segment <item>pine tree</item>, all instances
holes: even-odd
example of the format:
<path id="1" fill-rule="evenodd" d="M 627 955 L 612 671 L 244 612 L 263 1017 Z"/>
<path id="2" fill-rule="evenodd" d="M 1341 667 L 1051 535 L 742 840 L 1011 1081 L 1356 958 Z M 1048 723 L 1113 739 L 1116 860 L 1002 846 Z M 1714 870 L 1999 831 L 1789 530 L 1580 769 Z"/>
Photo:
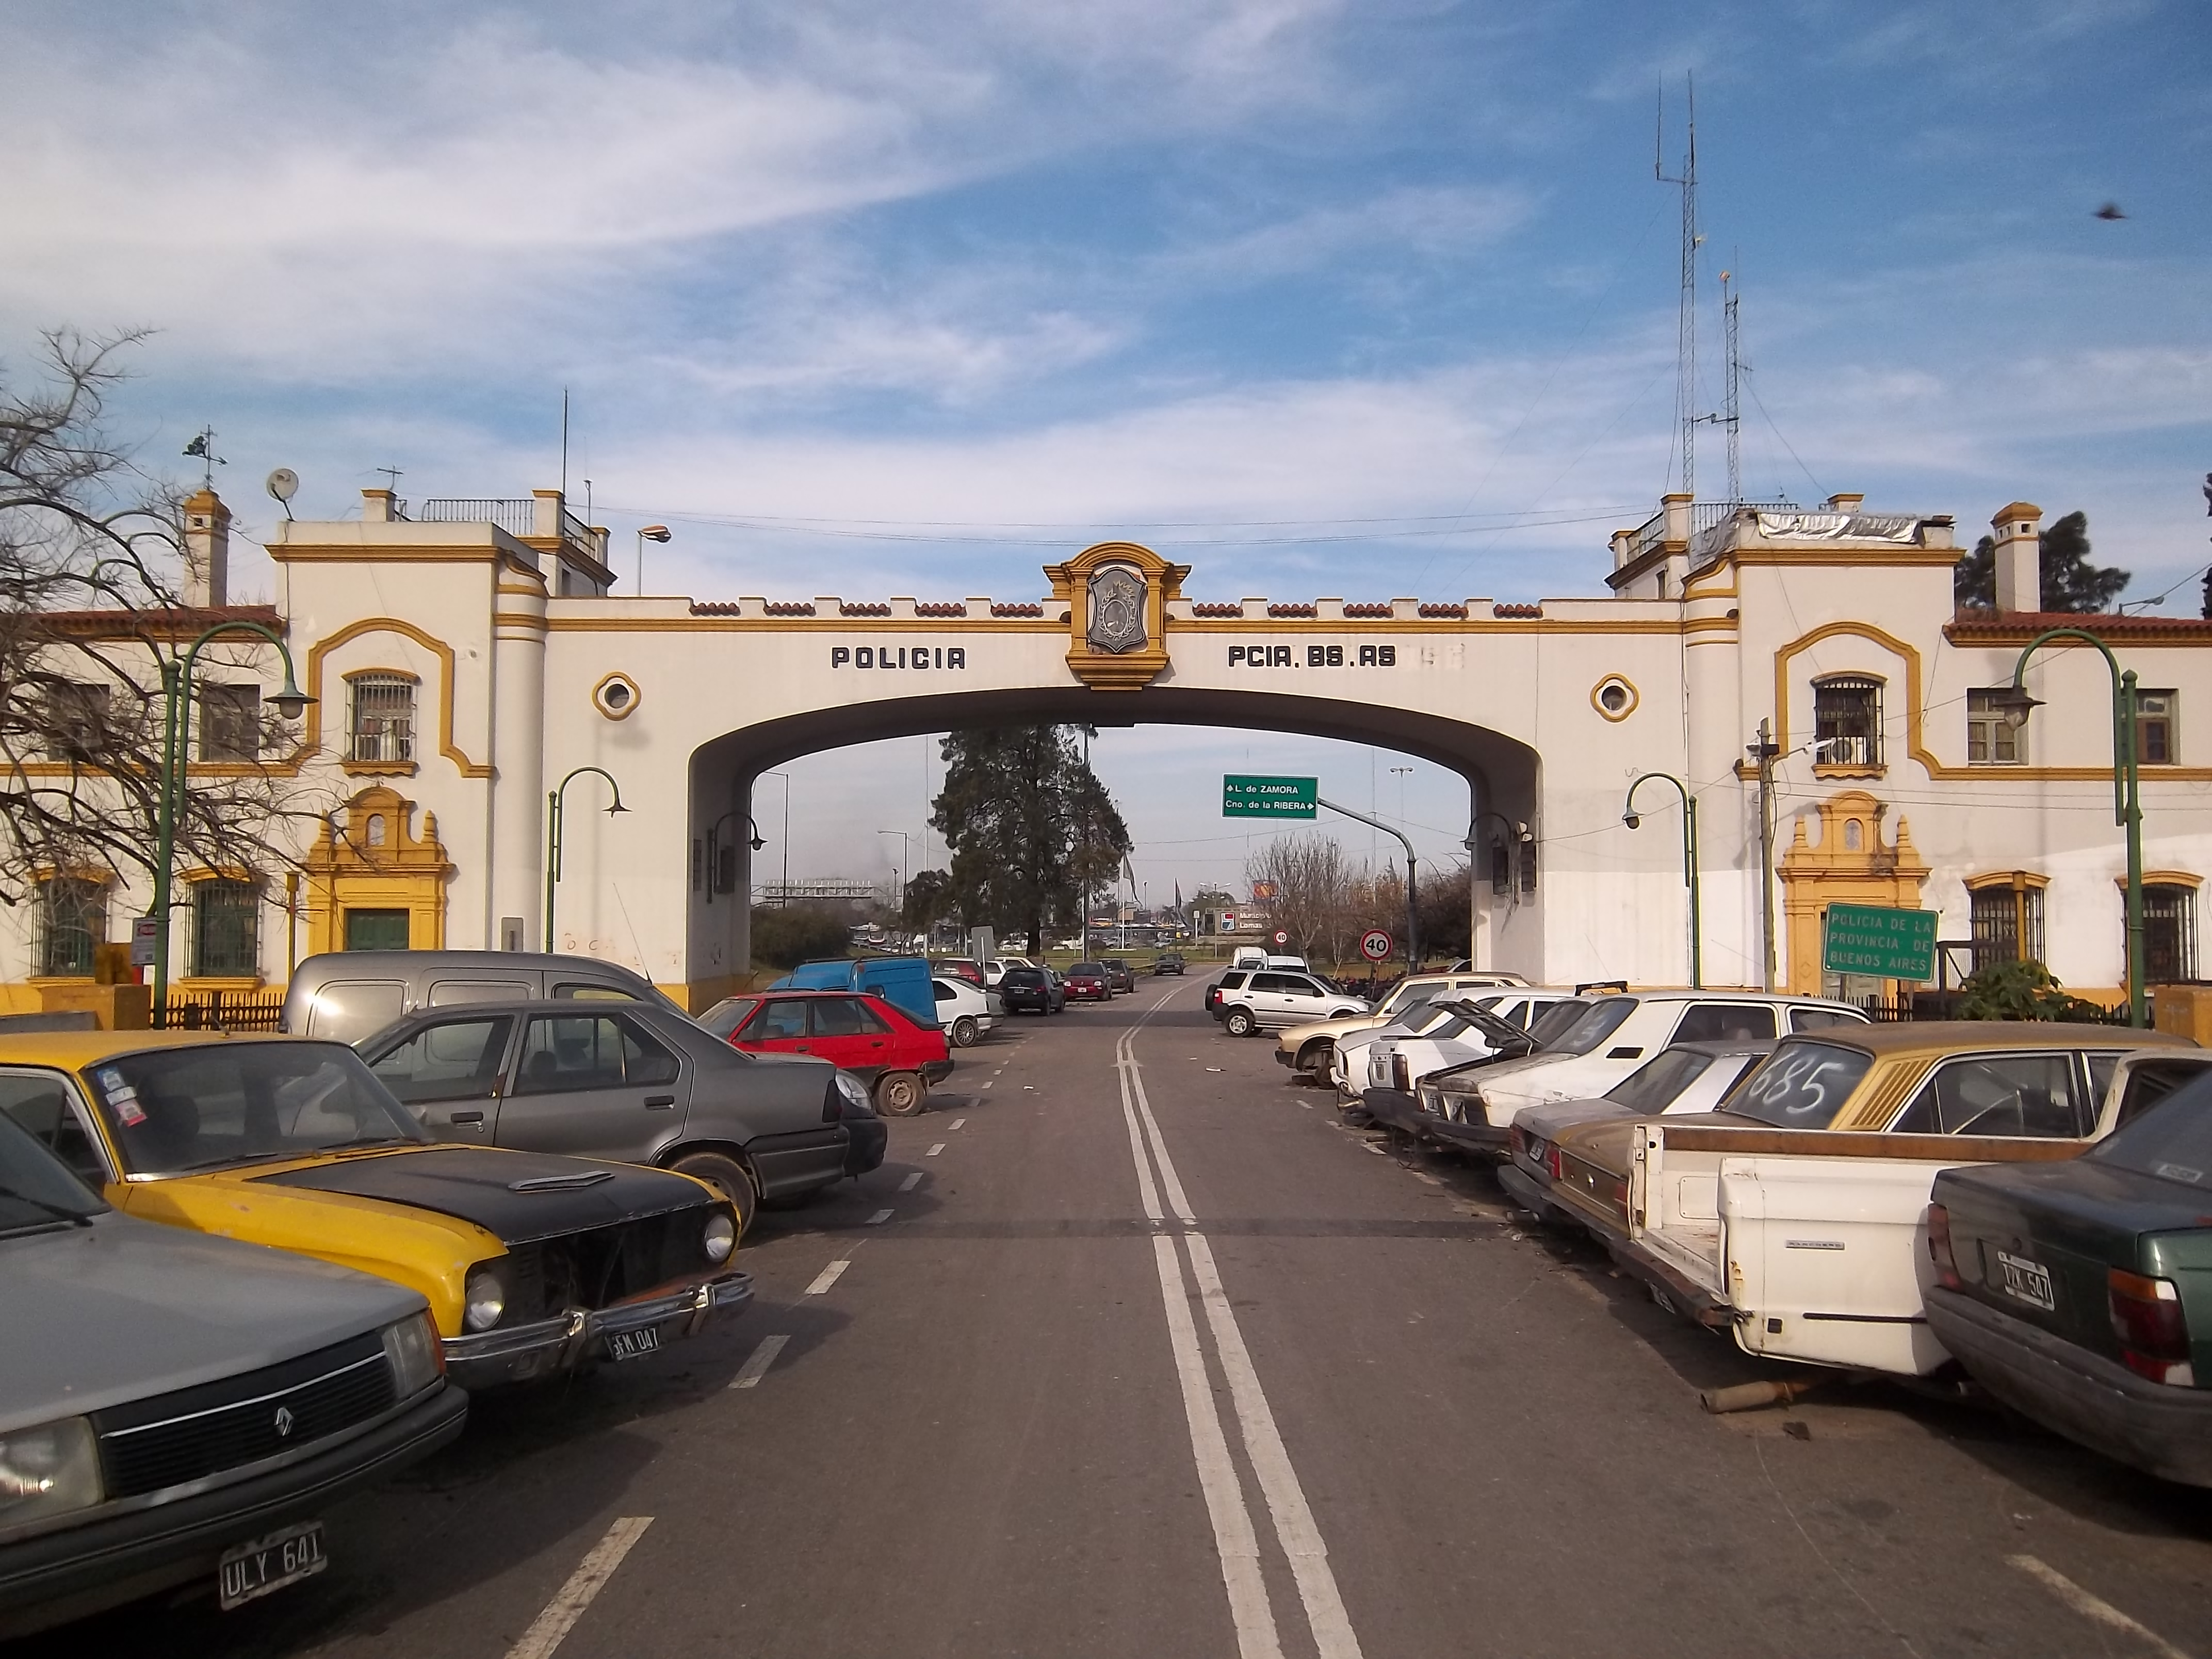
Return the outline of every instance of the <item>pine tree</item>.
<path id="1" fill-rule="evenodd" d="M 2130 579 L 2130 573 L 2118 568 L 2094 566 L 2085 513 L 2077 510 L 2059 519 L 2039 535 L 2039 546 L 2042 611 L 2048 612 L 2088 613 L 2105 611 Z M 1995 546 L 1992 538 L 1984 535 L 1954 569 L 1954 599 L 1961 606 L 1990 609 L 1996 605 Z"/>

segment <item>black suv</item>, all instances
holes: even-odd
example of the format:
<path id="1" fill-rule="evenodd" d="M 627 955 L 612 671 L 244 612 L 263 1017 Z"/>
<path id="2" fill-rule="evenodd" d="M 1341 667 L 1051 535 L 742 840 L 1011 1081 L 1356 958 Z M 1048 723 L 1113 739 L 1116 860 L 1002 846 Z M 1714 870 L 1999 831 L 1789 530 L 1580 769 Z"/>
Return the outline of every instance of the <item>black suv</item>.
<path id="1" fill-rule="evenodd" d="M 995 990 L 1007 1014 L 1030 1011 L 1048 1015 L 1065 1012 L 1065 994 L 1055 976 L 1043 968 L 1016 966 L 1006 969 Z"/>

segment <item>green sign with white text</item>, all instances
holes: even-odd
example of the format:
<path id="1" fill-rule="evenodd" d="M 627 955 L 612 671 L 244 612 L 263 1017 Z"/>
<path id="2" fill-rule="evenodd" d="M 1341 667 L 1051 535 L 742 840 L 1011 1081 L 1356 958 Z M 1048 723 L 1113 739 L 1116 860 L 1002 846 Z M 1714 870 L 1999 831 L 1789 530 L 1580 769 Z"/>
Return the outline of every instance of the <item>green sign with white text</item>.
<path id="1" fill-rule="evenodd" d="M 1223 816 L 1311 819 L 1317 817 L 1317 778 L 1298 777 L 1228 775 L 1224 777 Z"/>
<path id="2" fill-rule="evenodd" d="M 1823 969 L 1831 973 L 1920 982 L 1934 978 L 1938 913 L 1928 910 L 1838 903 L 1828 906 L 1824 943 Z"/>

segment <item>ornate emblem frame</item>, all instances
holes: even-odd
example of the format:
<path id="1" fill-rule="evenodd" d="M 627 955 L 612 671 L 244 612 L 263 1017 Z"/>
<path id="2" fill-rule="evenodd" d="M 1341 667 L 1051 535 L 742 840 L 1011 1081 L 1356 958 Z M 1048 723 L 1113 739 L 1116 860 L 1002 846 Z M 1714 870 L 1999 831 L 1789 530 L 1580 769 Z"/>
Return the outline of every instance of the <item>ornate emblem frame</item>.
<path id="1" fill-rule="evenodd" d="M 1181 597 L 1181 586 L 1191 567 L 1172 563 L 1148 548 L 1125 541 L 1094 544 L 1063 564 L 1045 567 L 1045 574 L 1053 584 L 1053 601 L 1063 605 L 1071 642 L 1066 659 L 1072 674 L 1095 691 L 1134 691 L 1147 684 L 1169 665 L 1166 635 L 1168 603 Z M 1131 571 L 1143 582 L 1144 643 L 1134 648 L 1116 653 L 1098 648 L 1091 641 L 1091 580 L 1106 570 L 1116 568 Z"/>

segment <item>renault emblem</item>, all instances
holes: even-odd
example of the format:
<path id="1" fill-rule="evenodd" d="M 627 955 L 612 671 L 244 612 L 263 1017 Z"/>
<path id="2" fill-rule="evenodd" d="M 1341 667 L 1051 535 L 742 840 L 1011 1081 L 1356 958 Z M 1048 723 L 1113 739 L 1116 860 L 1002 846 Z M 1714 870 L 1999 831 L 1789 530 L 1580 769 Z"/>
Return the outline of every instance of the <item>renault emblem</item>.
<path id="1" fill-rule="evenodd" d="M 275 1415 L 274 1422 L 276 1431 L 280 1437 L 289 1437 L 295 1425 L 295 1418 L 289 1407 L 280 1407 Z"/>

